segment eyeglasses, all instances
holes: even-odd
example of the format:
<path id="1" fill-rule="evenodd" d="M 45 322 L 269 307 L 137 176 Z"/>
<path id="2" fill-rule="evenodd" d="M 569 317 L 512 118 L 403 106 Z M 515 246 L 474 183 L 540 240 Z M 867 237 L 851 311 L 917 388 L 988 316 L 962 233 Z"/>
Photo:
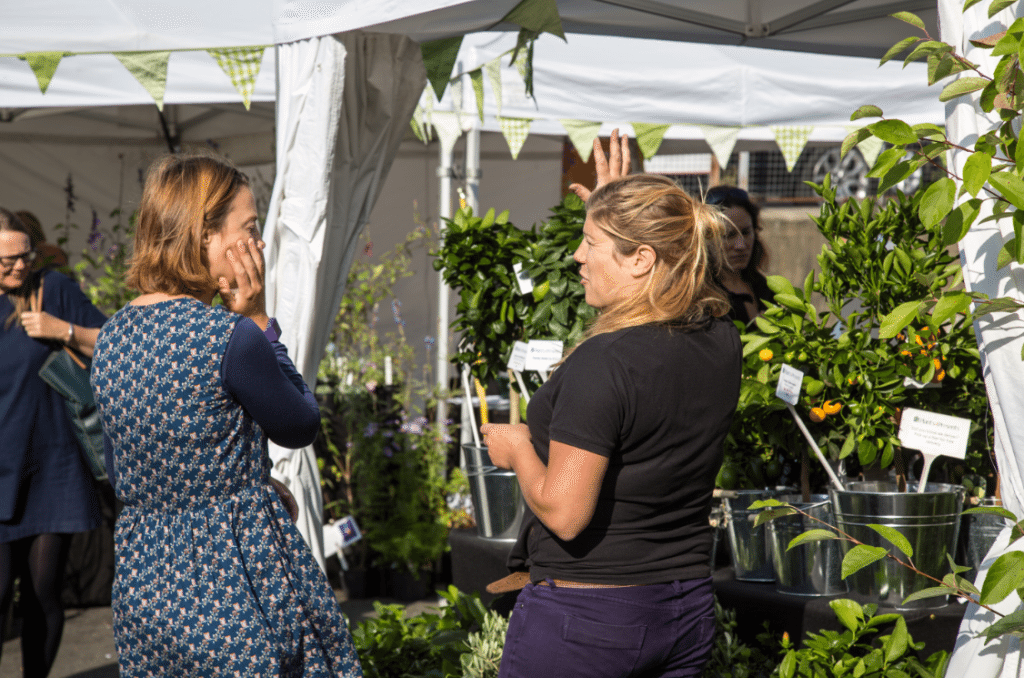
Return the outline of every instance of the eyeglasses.
<path id="1" fill-rule="evenodd" d="M 709 205 L 719 205 L 725 203 L 751 203 L 748 193 L 744 190 L 738 187 L 722 186 L 717 186 L 708 190 L 705 196 L 705 203 Z"/>
<path id="2" fill-rule="evenodd" d="M 0 265 L 9 269 L 14 267 L 19 260 L 23 262 L 27 265 L 31 265 L 36 259 L 38 255 L 37 251 L 34 250 L 30 250 L 19 254 L 7 256 L 0 256 Z"/>

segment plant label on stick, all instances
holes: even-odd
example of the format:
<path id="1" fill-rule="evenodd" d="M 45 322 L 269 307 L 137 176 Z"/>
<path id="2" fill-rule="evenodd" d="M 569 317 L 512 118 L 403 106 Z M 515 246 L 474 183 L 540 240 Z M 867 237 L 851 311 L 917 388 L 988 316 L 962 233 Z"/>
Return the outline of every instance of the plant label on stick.
<path id="1" fill-rule="evenodd" d="M 961 459 L 966 457 L 967 446 L 971 424 L 971 420 L 910 408 L 906 408 L 902 414 L 898 436 L 904 447 L 921 451 L 924 458 L 924 463 L 918 488 L 919 493 L 924 491 L 931 465 L 938 456 L 945 456 Z"/>
<path id="2" fill-rule="evenodd" d="M 528 273 L 524 271 L 522 263 L 514 263 L 513 268 L 515 275 L 521 294 L 525 295 L 531 293 L 534 288 L 533 282 Z"/>
<path id="3" fill-rule="evenodd" d="M 528 352 L 528 346 L 525 342 L 515 341 L 507 366 L 508 370 L 517 371 L 521 372 L 526 369 L 526 360 Z"/>
<path id="4" fill-rule="evenodd" d="M 525 369 L 540 372 L 547 372 L 551 370 L 552 366 L 562 359 L 563 347 L 563 342 L 558 340 L 530 340 L 528 343 L 528 350 L 525 362 Z"/>
<path id="5" fill-rule="evenodd" d="M 785 402 L 791 405 L 796 405 L 799 399 L 804 373 L 801 371 L 787 364 L 783 364 L 781 370 L 776 391 L 776 396 Z"/>

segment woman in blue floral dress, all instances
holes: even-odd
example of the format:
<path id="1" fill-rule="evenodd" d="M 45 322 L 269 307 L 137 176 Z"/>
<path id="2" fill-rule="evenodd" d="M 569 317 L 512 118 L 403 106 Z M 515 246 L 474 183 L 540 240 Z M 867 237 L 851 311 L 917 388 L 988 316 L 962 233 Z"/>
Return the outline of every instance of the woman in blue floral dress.
<path id="1" fill-rule="evenodd" d="M 245 176 L 222 160 L 206 156 L 169 156 L 151 169 L 144 189 L 128 283 L 143 294 L 108 320 L 96 345 L 92 380 L 107 437 L 108 466 L 113 472 L 117 494 L 126 505 L 115 526 L 116 574 L 113 593 L 114 629 L 122 677 L 163 676 L 361 676 L 361 670 L 344 618 L 323 573 L 288 515 L 283 488 L 270 485 L 267 438 L 289 448 L 310 444 L 320 427 L 317 403 L 277 340 L 278 326 L 265 312 L 262 254 L 254 199 Z M 218 291 L 225 305 L 210 306 Z"/>

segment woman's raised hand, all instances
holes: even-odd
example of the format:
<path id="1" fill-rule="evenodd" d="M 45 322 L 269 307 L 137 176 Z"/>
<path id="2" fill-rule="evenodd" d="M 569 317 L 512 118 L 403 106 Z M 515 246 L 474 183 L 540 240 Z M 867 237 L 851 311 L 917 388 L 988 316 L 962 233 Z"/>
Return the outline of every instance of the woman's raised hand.
<path id="1" fill-rule="evenodd" d="M 594 139 L 594 154 L 597 178 L 595 189 L 614 179 L 629 175 L 631 161 L 628 135 L 620 135 L 617 127 L 612 131 L 609 146 L 609 156 L 605 155 L 599 138 Z M 573 191 L 585 202 L 590 196 L 591 190 L 578 183 L 573 183 L 568 188 Z"/>
<path id="2" fill-rule="evenodd" d="M 229 248 L 226 255 L 234 272 L 237 287 L 233 292 L 226 278 L 222 277 L 218 281 L 220 295 L 226 307 L 232 311 L 253 319 L 262 330 L 269 321 L 266 311 L 264 276 L 264 262 L 261 249 L 266 245 L 261 241 L 257 242 L 254 238 L 238 241 L 235 247 Z"/>

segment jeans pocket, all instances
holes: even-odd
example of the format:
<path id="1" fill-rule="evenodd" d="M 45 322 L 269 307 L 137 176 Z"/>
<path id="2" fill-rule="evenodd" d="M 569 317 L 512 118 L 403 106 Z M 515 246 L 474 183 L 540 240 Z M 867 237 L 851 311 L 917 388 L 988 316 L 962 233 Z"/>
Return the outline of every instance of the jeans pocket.
<path id="1" fill-rule="evenodd" d="M 635 668 L 640 656 L 647 630 L 645 625 L 628 626 L 608 624 L 585 619 L 565 614 L 562 625 L 562 640 L 558 661 L 558 670 L 552 675 L 563 676 L 584 676 L 598 678 L 602 676 L 628 676 Z"/>

